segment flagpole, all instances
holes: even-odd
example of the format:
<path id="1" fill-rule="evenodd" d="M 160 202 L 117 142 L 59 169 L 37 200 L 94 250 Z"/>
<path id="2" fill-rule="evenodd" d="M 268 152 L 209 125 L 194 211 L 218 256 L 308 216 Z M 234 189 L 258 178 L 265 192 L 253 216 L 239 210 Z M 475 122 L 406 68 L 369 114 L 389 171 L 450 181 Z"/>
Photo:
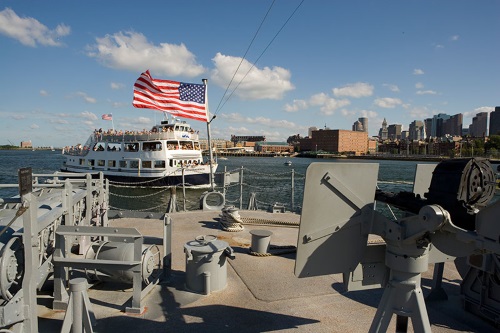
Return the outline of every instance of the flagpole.
<path id="1" fill-rule="evenodd" d="M 205 103 L 207 115 L 207 134 L 208 142 L 209 154 L 210 172 L 209 177 L 210 181 L 210 185 L 211 191 L 214 191 L 213 168 L 213 154 L 212 150 L 211 141 L 210 126 L 211 120 L 209 120 L 210 116 L 208 105 L 208 94 L 207 92 L 208 88 L 207 84 L 208 80 L 206 79 L 202 79 L 203 83 L 205 86 Z"/>

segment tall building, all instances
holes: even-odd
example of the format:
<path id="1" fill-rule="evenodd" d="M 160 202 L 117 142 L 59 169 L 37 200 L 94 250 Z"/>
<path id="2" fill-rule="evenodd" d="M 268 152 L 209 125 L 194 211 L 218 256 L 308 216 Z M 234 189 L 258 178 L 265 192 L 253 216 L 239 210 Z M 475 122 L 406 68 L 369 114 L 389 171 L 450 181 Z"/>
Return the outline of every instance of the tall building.
<path id="1" fill-rule="evenodd" d="M 353 131 L 363 132 L 364 131 L 362 123 L 358 120 L 357 122 L 356 120 L 352 126 L 352 131 Z"/>
<path id="2" fill-rule="evenodd" d="M 395 140 L 399 140 L 401 139 L 402 125 L 400 124 L 392 124 L 388 126 L 388 139 L 395 141 Z"/>
<path id="3" fill-rule="evenodd" d="M 429 133 L 429 136 L 434 137 L 442 137 L 450 133 L 445 133 L 444 128 L 444 123 L 452 117 L 446 114 L 440 113 L 440 114 L 433 116 L 432 120 L 431 133 Z"/>
<path id="4" fill-rule="evenodd" d="M 500 106 L 496 106 L 494 111 L 490 113 L 490 118 L 489 135 L 500 135 Z"/>
<path id="5" fill-rule="evenodd" d="M 312 132 L 317 130 L 317 128 L 315 127 L 309 127 L 308 130 L 308 137 L 311 138 L 312 136 Z"/>
<path id="6" fill-rule="evenodd" d="M 472 123 L 469 127 L 469 135 L 473 137 L 483 137 L 487 136 L 488 132 L 487 130 L 488 118 L 488 112 L 479 112 L 481 113 L 477 113 L 475 117 L 473 117 Z"/>
<path id="7" fill-rule="evenodd" d="M 364 132 L 368 132 L 368 118 L 366 117 L 361 117 L 358 119 L 361 124 L 362 124 L 363 130 Z"/>
<path id="8" fill-rule="evenodd" d="M 424 140 L 426 136 L 425 137 L 425 132 L 424 123 L 421 121 L 416 120 L 411 123 L 410 122 L 408 133 L 408 139 L 411 140 Z"/>
<path id="9" fill-rule="evenodd" d="M 446 120 L 443 124 L 442 132 L 443 132 L 442 136 L 446 135 L 457 136 L 462 136 L 463 119 L 463 115 L 460 113 L 450 117 L 450 118 Z"/>
<path id="10" fill-rule="evenodd" d="M 384 119 L 382 123 L 382 126 L 379 131 L 379 138 L 382 140 L 386 140 L 388 139 L 388 135 L 387 122 L 385 118 Z"/>
<path id="11" fill-rule="evenodd" d="M 368 149 L 368 133 L 360 131 L 336 130 L 322 130 L 312 131 L 312 136 L 309 138 L 303 138 L 299 139 L 300 149 L 302 151 L 323 151 L 335 153 L 353 153 L 357 155 L 366 154 Z"/>
<path id="12" fill-rule="evenodd" d="M 432 137 L 431 132 L 432 134 L 432 126 L 433 118 L 428 118 L 424 120 L 424 126 L 426 133 L 426 139 Z"/>

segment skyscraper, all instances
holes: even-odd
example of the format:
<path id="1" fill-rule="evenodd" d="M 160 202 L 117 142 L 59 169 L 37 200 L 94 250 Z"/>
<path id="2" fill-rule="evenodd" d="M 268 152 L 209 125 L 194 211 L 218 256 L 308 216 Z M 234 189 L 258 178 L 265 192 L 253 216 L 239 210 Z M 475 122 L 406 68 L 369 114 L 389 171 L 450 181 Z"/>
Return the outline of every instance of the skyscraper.
<path id="1" fill-rule="evenodd" d="M 361 124 L 362 124 L 363 130 L 364 132 L 368 132 L 368 118 L 364 117 L 361 117 L 358 119 Z"/>
<path id="2" fill-rule="evenodd" d="M 500 135 L 500 106 L 496 106 L 494 111 L 490 113 L 490 118 L 489 135 Z"/>
<path id="3" fill-rule="evenodd" d="M 388 135 L 387 122 L 385 118 L 384 119 L 382 125 L 382 126 L 379 131 L 379 138 L 382 140 L 386 140 L 388 139 Z"/>
<path id="4" fill-rule="evenodd" d="M 469 135 L 473 137 L 483 137 L 487 136 L 488 132 L 487 130 L 488 118 L 488 112 L 479 112 L 481 113 L 477 113 L 475 117 L 473 117 L 472 123 L 469 127 Z"/>

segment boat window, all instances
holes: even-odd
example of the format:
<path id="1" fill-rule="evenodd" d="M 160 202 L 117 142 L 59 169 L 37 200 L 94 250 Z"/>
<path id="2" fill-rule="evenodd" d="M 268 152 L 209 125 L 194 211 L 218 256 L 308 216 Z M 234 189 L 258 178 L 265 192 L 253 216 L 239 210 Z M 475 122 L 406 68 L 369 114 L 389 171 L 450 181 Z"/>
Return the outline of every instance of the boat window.
<path id="1" fill-rule="evenodd" d="M 103 142 L 97 142 L 94 146 L 93 150 L 96 151 L 104 151 L 105 143 Z"/>
<path id="2" fill-rule="evenodd" d="M 108 160 L 108 167 L 116 167 L 116 161 L 114 160 Z"/>
<path id="3" fill-rule="evenodd" d="M 128 152 L 137 152 L 139 148 L 139 144 L 137 143 L 125 143 L 125 151 Z"/>
<path id="4" fill-rule="evenodd" d="M 143 150 L 146 151 L 160 151 L 162 150 L 162 146 L 161 142 L 157 141 L 153 142 L 144 142 L 143 145 Z"/>
<path id="5" fill-rule="evenodd" d="M 85 159 L 79 159 L 79 165 L 84 165 L 85 163 Z"/>
<path id="6" fill-rule="evenodd" d="M 121 151 L 121 143 L 108 143 L 108 145 L 107 150 L 110 151 Z"/>
<path id="7" fill-rule="evenodd" d="M 181 141 L 180 143 L 181 149 L 186 150 L 191 150 L 193 149 L 193 145 L 191 141 Z"/>
<path id="8" fill-rule="evenodd" d="M 142 161 L 142 168 L 152 168 L 152 161 Z"/>
<path id="9" fill-rule="evenodd" d="M 157 168 L 165 168 L 166 165 L 165 160 L 156 160 L 154 163 L 154 167 Z"/>
<path id="10" fill-rule="evenodd" d="M 170 150 L 174 150 L 179 148 L 177 148 L 178 146 L 178 141 L 174 140 L 168 140 L 167 143 L 167 149 Z"/>
<path id="11" fill-rule="evenodd" d="M 133 161 L 130 161 L 130 168 L 138 168 L 139 166 L 139 161 L 135 160 L 131 160 Z"/>
<path id="12" fill-rule="evenodd" d="M 98 160 L 97 166 L 102 167 L 106 166 L 105 165 L 105 160 Z"/>
<path id="13" fill-rule="evenodd" d="M 88 162 L 88 166 L 94 166 L 95 162 L 95 160 L 93 159 L 89 159 Z"/>
<path id="14" fill-rule="evenodd" d="M 127 166 L 127 161 L 125 160 L 120 160 L 119 163 L 119 167 L 122 168 L 126 168 Z"/>

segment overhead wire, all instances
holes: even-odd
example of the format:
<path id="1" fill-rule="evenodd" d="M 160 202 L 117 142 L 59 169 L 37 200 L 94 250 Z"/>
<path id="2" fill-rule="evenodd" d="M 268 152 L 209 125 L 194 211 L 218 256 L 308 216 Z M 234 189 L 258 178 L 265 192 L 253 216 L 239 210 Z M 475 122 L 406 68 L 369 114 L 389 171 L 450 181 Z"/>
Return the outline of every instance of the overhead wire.
<path id="1" fill-rule="evenodd" d="M 232 91 L 224 102 L 224 98 L 243 61 L 245 60 L 245 57 L 251 45 L 250 44 L 246 52 L 232 78 L 230 82 L 215 111 L 214 116 L 221 110 L 247 76 L 267 50 L 281 32 L 298 10 L 305 0 L 302 0 L 297 6 L 274 36 L 261 53 L 252 65 L 247 72 Z M 251 43 L 253 42 L 264 21 L 275 2 L 274 0 L 260 25 L 260 26 Z"/>
<path id="2" fill-rule="evenodd" d="M 269 8 L 261 22 L 249 45 L 243 56 L 228 85 L 222 97 L 217 106 L 215 113 L 219 110 L 219 106 L 220 106 L 230 87 L 243 62 L 258 34 L 263 25 L 273 6 L 276 0 L 273 0 Z"/>

